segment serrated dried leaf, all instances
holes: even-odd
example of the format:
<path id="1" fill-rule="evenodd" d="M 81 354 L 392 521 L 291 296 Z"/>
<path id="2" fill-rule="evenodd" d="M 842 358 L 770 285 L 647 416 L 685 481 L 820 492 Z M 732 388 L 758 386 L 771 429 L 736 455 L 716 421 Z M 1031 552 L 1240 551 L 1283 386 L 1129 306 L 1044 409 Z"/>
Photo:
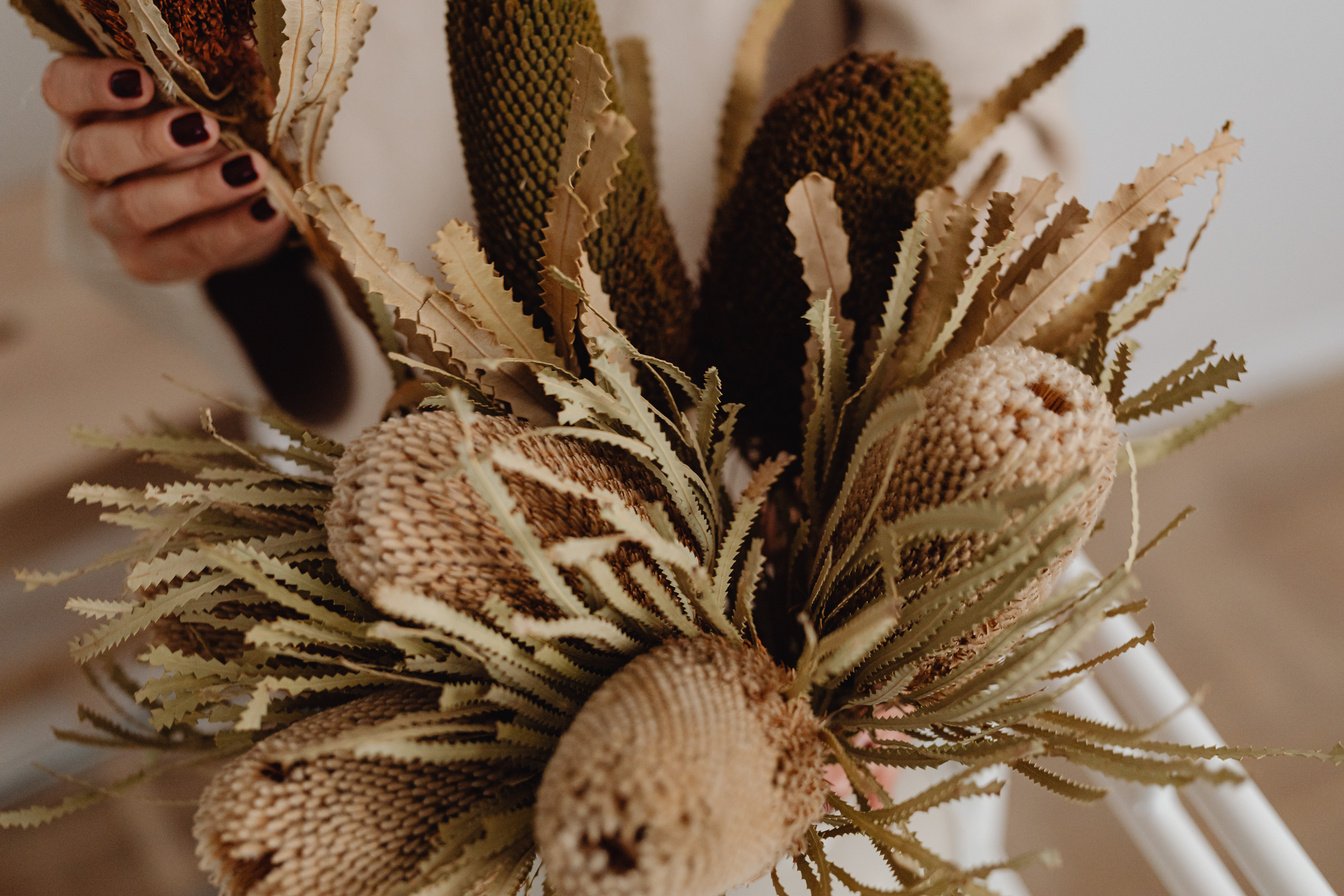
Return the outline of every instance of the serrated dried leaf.
<path id="1" fill-rule="evenodd" d="M 995 289 L 995 300 L 1001 301 L 1044 264 L 1047 258 L 1056 253 L 1064 240 L 1074 235 L 1089 220 L 1089 212 L 1077 199 L 1070 199 L 1062 206 L 1039 236 L 1029 242 L 1024 251 L 1005 268 Z"/>
<path id="2" fill-rule="evenodd" d="M 1009 164 L 1009 158 L 1004 152 L 1000 151 L 995 153 L 972 185 L 966 192 L 965 203 L 976 208 L 982 207 L 988 203 Z"/>
<path id="3" fill-rule="evenodd" d="M 152 70 L 159 71 L 162 64 L 158 57 L 159 53 L 167 59 L 171 71 L 183 73 L 206 99 L 217 101 L 224 98 L 233 87 L 229 86 L 218 92 L 212 89 L 205 76 L 183 54 L 180 46 L 158 6 L 156 0 L 117 0 L 122 16 L 126 23 L 128 32 L 135 38 L 138 47 L 141 43 L 136 31 L 144 34 L 158 52 L 145 57 L 145 62 Z M 174 83 L 170 76 L 166 83 Z M 145 56 L 143 46 L 140 53 Z"/>
<path id="4" fill-rule="evenodd" d="M 946 187 L 924 195 L 932 196 L 928 256 L 930 260 L 928 275 L 917 291 L 912 303 L 905 332 L 898 348 L 897 382 L 912 380 L 921 370 L 921 364 L 953 315 L 969 263 L 969 255 L 977 217 L 973 209 L 957 203 L 955 193 Z"/>
<path id="5" fill-rule="evenodd" d="M 280 146 L 284 136 L 290 133 L 294 118 L 300 110 L 308 76 L 309 56 L 319 31 L 322 13 L 322 0 L 284 0 L 283 21 L 283 40 L 280 46 L 275 104 L 268 126 L 268 142 L 273 146 Z"/>
<path id="6" fill-rule="evenodd" d="M 1033 62 L 983 104 L 967 119 L 955 127 L 948 140 L 947 157 L 953 168 L 963 161 L 1005 120 L 1039 89 L 1049 83 L 1069 62 L 1085 42 L 1083 28 L 1074 28 L 1067 33 L 1054 48 Z"/>
<path id="7" fill-rule="evenodd" d="M 1166 268 L 1156 273 L 1133 298 L 1112 313 L 1108 330 L 1108 338 L 1130 329 L 1151 315 L 1179 285 L 1183 272 L 1175 268 Z"/>
<path id="8" fill-rule="evenodd" d="M 1053 255 L 1005 298 L 992 315 L 985 333 L 985 343 L 1026 341 L 1071 298 L 1076 288 L 1093 276 L 1115 248 L 1128 242 L 1132 234 L 1183 192 L 1184 188 L 1212 170 L 1219 170 L 1238 155 L 1242 142 L 1223 127 L 1204 150 L 1197 150 L 1188 140 L 1140 171 L 1132 183 L 1121 185 L 1111 199 L 1096 208 L 1089 222 L 1074 236 L 1064 241 Z"/>
<path id="9" fill-rule="evenodd" d="M 1065 356 L 1077 351 L 1092 335 L 1096 315 L 1111 312 L 1142 279 L 1174 234 L 1177 222 L 1169 213 L 1161 213 L 1135 237 L 1126 253 L 1095 283 L 1083 294 L 1068 304 L 1041 327 L 1028 343 L 1033 347 Z"/>
<path id="10" fill-rule="evenodd" d="M 1205 365 L 1205 360 L 1213 355 L 1215 344 L 1211 344 L 1154 384 L 1136 395 L 1121 402 L 1116 408 L 1116 420 L 1121 423 L 1172 410 L 1237 381 L 1246 369 L 1245 359 L 1239 356 L 1220 356 Z"/>
<path id="11" fill-rule="evenodd" d="M 720 120 L 717 168 L 717 196 L 721 202 L 732 187 L 756 127 L 756 120 L 764 88 L 770 46 L 794 0 L 759 0 L 738 45 L 728 93 Z"/>
<path id="12" fill-rule="evenodd" d="M 803 279 L 809 288 L 811 301 L 830 296 L 837 314 L 840 302 L 849 290 L 852 274 L 848 258 L 849 239 L 844 227 L 841 210 L 835 199 L 835 182 L 813 171 L 795 184 L 784 197 L 788 211 L 787 226 L 795 241 L 795 251 L 803 266 Z"/>
<path id="13" fill-rule="evenodd" d="M 1059 796 L 1078 802 L 1093 802 L 1103 799 L 1109 792 L 1103 788 L 1086 785 L 1068 779 L 1027 760 L 1022 760 L 1011 766 L 1029 780 Z"/>
<path id="14" fill-rule="evenodd" d="M 646 42 L 641 38 L 632 36 L 620 39 L 613 46 L 620 75 L 621 93 L 625 114 L 635 128 L 635 139 L 638 149 L 648 168 L 655 183 L 659 181 L 659 170 L 651 66 Z"/>
<path id="15" fill-rule="evenodd" d="M 281 81 L 281 58 L 286 37 L 285 22 L 286 0 L 252 0 L 253 24 L 253 37 L 255 41 L 257 53 L 267 77 L 270 89 L 270 97 L 274 100 Z"/>
<path id="16" fill-rule="evenodd" d="M 341 101 L 346 92 L 376 8 L 356 0 L 322 0 L 321 24 L 317 40 L 318 56 L 306 81 L 300 106 L 289 125 L 295 145 L 300 181 L 307 183 L 318 179 L 318 167 Z"/>
<path id="17" fill-rule="evenodd" d="M 860 411 L 871 411 L 889 392 L 889 387 L 896 381 L 894 354 L 901 338 L 906 312 L 916 284 L 925 249 L 931 216 L 926 212 L 920 214 L 908 229 L 902 234 L 897 262 L 892 282 L 884 308 L 880 327 L 870 336 L 863 348 L 862 367 L 868 372 L 861 389 L 865 397 Z"/>
<path id="18" fill-rule="evenodd" d="M 560 359 L 554 348 L 518 302 L 487 258 L 473 230 L 465 223 L 455 220 L 448 223 L 440 232 L 433 249 L 447 283 L 461 311 L 477 324 L 492 333 L 498 342 L 519 358 L 550 364 L 560 364 Z"/>
<path id="19" fill-rule="evenodd" d="M 1247 406 L 1233 401 L 1227 401 L 1211 412 L 1193 422 L 1155 436 L 1134 440 L 1132 444 L 1137 465 L 1142 469 L 1160 461 L 1197 440 L 1245 410 Z"/>

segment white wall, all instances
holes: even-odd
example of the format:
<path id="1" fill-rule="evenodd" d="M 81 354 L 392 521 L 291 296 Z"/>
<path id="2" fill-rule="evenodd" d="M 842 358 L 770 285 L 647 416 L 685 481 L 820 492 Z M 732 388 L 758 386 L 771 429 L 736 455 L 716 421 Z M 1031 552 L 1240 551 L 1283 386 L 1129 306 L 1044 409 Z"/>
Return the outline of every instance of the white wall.
<path id="1" fill-rule="evenodd" d="M 1072 88 L 1084 141 L 1084 198 L 1097 199 L 1183 137 L 1205 142 L 1225 119 L 1246 142 L 1241 161 L 1229 169 L 1224 205 L 1196 252 L 1185 286 L 1139 335 L 1148 364 L 1137 376 L 1159 373 L 1153 365 L 1176 362 L 1215 336 L 1223 350 L 1246 354 L 1250 369 L 1239 395 L 1253 395 L 1306 378 L 1344 371 L 1344 280 L 1339 274 L 1344 196 L 1344 5 L 1334 0 L 1282 0 L 1272 3 L 1233 3 L 1210 0 L 1078 0 L 1079 19 L 1088 28 L 1088 44 L 1076 63 Z M 1196 204 L 1185 215 L 1189 226 L 1203 210 Z"/>
<path id="2" fill-rule="evenodd" d="M 0 8 L 0 196 L 30 179 L 43 175 L 48 165 L 55 129 L 52 119 L 42 103 L 38 87 L 38 78 L 42 68 L 51 57 L 43 44 L 29 34 L 20 17 L 5 3 Z"/>
<path id="3" fill-rule="evenodd" d="M 1223 349 L 1247 354 L 1252 369 L 1243 396 L 1344 369 L 1344 308 L 1335 261 L 1344 252 L 1338 220 L 1344 209 L 1344 52 L 1344 4 L 1329 0 L 1280 0 L 1276 3 L 1237 4 L 1207 0 L 1078 0 L 1079 19 L 1089 30 L 1088 45 L 1075 65 L 1072 88 L 1084 140 L 1086 166 L 1084 199 L 1099 199 L 1170 145 L 1186 137 L 1205 141 L 1224 119 L 1233 119 L 1247 144 L 1243 160 L 1230 171 L 1225 207 L 1201 246 L 1183 290 L 1140 336 L 1147 362 L 1135 374 L 1141 379 L 1182 358 L 1209 336 L 1217 336 Z M 0 193 L 42 173 L 48 164 L 53 129 L 34 86 L 46 54 L 9 9 L 0 12 Z M 1200 209 L 1191 204 L 1186 215 L 1192 225 Z"/>

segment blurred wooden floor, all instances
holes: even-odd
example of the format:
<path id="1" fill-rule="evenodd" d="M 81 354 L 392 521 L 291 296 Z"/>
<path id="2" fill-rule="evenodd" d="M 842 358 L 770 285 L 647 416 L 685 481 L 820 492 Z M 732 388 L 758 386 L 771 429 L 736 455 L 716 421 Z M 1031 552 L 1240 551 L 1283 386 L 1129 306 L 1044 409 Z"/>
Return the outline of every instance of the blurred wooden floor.
<path id="1" fill-rule="evenodd" d="M 1150 533 L 1188 503 L 1201 511 L 1140 568 L 1163 653 L 1189 687 L 1211 686 L 1204 706 L 1227 740 L 1237 743 L 1327 747 L 1344 737 L 1344 469 L 1344 379 L 1266 403 L 1141 479 L 1142 515 Z M 0 478 L 0 565 L 68 563 L 44 548 L 58 533 L 86 557 L 99 546 L 90 514 L 73 514 L 59 497 L 72 479 L 88 474 L 99 459 L 69 448 L 64 433 L 76 421 L 109 424 L 170 402 L 186 414 L 193 404 L 158 378 L 163 369 L 187 373 L 188 360 L 150 343 L 78 287 L 41 264 L 40 202 L 35 190 L 0 204 L 0 260 L 10 291 L 0 295 L 0 404 L 6 462 Z M 0 834 L 0 894 L 7 896 L 190 896 L 207 891 L 191 856 L 190 809 L 176 802 L 191 797 L 195 781 L 152 789 L 36 831 Z M 1104 808 L 1064 805 L 1018 781 L 1013 792 L 1012 848 L 1021 852 L 1054 844 L 1064 853 L 1064 868 L 1027 874 L 1035 896 L 1128 896 L 1161 892 L 1156 881 Z M 12 583 L 0 582 L 0 598 L 8 612 L 21 614 L 0 644 L 0 736 L 45 713 L 68 725 L 78 681 L 62 650 L 71 623 L 60 610 L 63 588 L 20 597 Z M 1255 764 L 1253 774 L 1336 888 L 1344 888 L 1344 771 L 1305 761 L 1277 760 Z M 1126 522 L 1121 516 L 1102 538 L 1099 563 L 1117 558 Z M 29 759 L 4 754 L 4 766 Z"/>

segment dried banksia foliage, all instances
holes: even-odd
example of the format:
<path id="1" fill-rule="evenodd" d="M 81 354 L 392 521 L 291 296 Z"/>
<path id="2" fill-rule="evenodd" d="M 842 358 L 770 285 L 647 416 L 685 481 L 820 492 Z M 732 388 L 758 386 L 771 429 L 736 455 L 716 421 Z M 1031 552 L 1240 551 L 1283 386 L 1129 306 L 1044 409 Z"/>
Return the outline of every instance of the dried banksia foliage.
<path id="1" fill-rule="evenodd" d="M 194 827 L 202 865 L 223 896 L 308 896 L 315 893 L 372 896 L 393 893 L 422 880 L 418 865 L 433 851 L 434 831 L 487 796 L 498 783 L 490 768 L 480 764 L 441 765 L 374 755 L 359 755 L 341 740 L 377 731 L 375 727 L 409 713 L 427 713 L 438 706 L 434 689 L 389 687 L 311 717 L 261 742 L 220 771 L 202 794 Z"/>
<path id="2" fill-rule="evenodd" d="M 575 45 L 590 48 L 609 61 L 609 51 L 593 0 L 449 0 L 447 31 L 457 116 L 484 250 L 515 294 L 533 314 L 541 307 L 541 281 L 546 275 L 539 263 L 539 250 L 560 175 L 574 89 L 570 59 Z M 600 219 L 600 228 L 588 250 L 592 266 L 600 275 L 621 326 L 640 350 L 680 363 L 688 346 L 693 295 L 672 231 L 658 199 L 654 176 L 638 145 L 632 142 Z M 612 94 L 616 112 L 621 110 L 620 97 Z"/>
<path id="3" fill-rule="evenodd" d="M 782 856 L 803 850 L 804 835 L 823 812 L 826 789 L 824 775 L 827 750 L 821 736 L 821 724 L 806 699 L 781 699 L 793 676 L 756 647 L 711 637 L 669 642 L 635 659 L 608 681 L 587 702 L 559 743 L 542 779 L 537 798 L 536 834 L 549 885 L 563 896 L 647 896 L 676 893 L 685 896 L 714 896 L 766 873 Z"/>
<path id="4" fill-rule="evenodd" d="M 1226 166 L 1240 144 L 1223 130 L 1205 150 L 1179 145 L 1095 208 L 1056 202 L 1054 177 L 967 202 L 945 187 L 923 192 L 903 234 L 872 209 L 849 212 L 846 186 L 816 170 L 778 174 L 816 142 L 871 189 L 889 174 L 832 132 L 838 122 L 907 150 L 910 177 L 935 177 L 941 151 L 896 120 L 914 102 L 910 126 L 945 131 L 945 94 L 929 69 L 852 55 L 797 90 L 753 150 L 775 168 L 740 159 L 740 118 L 725 143 L 725 171 L 743 161 L 739 188 L 771 169 L 802 282 L 777 287 L 803 304 L 773 319 L 740 302 L 723 337 L 755 349 L 765 331 L 805 308 L 803 332 L 759 350 L 804 359 L 799 464 L 780 454 L 727 487 L 737 414 L 715 369 L 698 379 L 637 350 L 609 320 L 643 295 L 606 290 L 585 261 L 595 231 L 652 270 L 646 231 L 596 226 L 601 209 L 650 209 L 642 198 L 608 203 L 634 130 L 612 104 L 592 4 L 505 3 L 460 3 L 454 14 L 477 79 L 460 102 L 480 126 L 469 140 L 516 140 L 523 88 L 541 90 L 538 129 L 563 116 L 565 158 L 555 184 L 554 153 L 538 160 L 521 209 L 553 213 L 541 227 L 548 340 L 464 223 L 450 222 L 435 244 L 445 285 L 405 264 L 339 187 L 310 184 L 301 197 L 425 375 L 395 395 L 420 413 L 382 425 L 347 449 L 272 417 L 282 448 L 232 442 L 214 431 L 135 436 L 119 443 L 176 469 L 180 482 L 140 490 L 81 485 L 71 492 L 138 534 L 124 601 L 73 599 L 69 606 L 97 623 L 73 648 L 86 663 L 145 633 L 146 681 L 112 673 L 115 688 L 142 704 L 144 720 L 86 710 L 78 741 L 242 755 L 217 778 L 200 811 L 201 853 L 230 893 L 515 895 L 527 891 L 540 846 L 553 889 L 562 894 L 719 893 L 788 854 L 810 890 L 872 891 L 822 849 L 827 838 L 866 837 L 909 892 L 975 892 L 994 866 L 963 870 L 928 851 L 909 826 L 921 810 L 999 791 L 981 772 L 1007 768 L 1069 799 L 1101 799 L 1104 788 L 1060 774 L 1059 762 L 1150 785 L 1231 778 L 1205 760 L 1264 755 L 1271 751 L 1172 744 L 1054 710 L 1060 688 L 1148 636 L 1078 662 L 1084 640 L 1107 616 L 1137 612 L 1130 560 L 1100 581 L 1047 590 L 1052 573 L 1089 529 L 1113 471 L 1115 425 L 1175 408 L 1235 380 L 1242 362 L 1206 348 L 1147 388 L 1127 390 L 1134 347 L 1123 335 L 1165 301 L 1185 267 L 1146 274 L 1173 230 L 1168 205 L 1193 179 Z M 258 4 L 258 51 L 271 76 L 352 58 L 353 44 L 261 40 L 283 32 L 283 4 Z M 952 135 L 958 158 L 1071 53 L 1069 38 Z M 317 150 L 336 93 L 287 93 L 267 131 Z M 893 805 L 874 770 L 955 763 L 966 769 L 914 799 Z M 749 107 L 779 3 L 770 0 L 750 28 L 730 108 Z M 48 37 L 71 27 L 108 53 L 125 52 L 83 8 L 23 2 Z M 1226 409 L 1125 452 L 1140 465 L 1190 440 L 1229 415 Z M 0 827 L 39 824 L 97 800 L 105 787 L 51 806 L 0 813 Z M 768 232 L 745 252 L 767 278 L 789 266 Z M 766 414 L 795 411 L 796 388 L 755 380 Z M 499 182 L 482 226 L 521 232 Z M 572 112 L 556 112 L 560 59 L 570 61 Z M 363 6 L 305 0 L 305 8 L 356 16 Z M 906 221 L 917 183 L 896 197 Z M 26 573 L 30 585 L 65 579 Z"/>
<path id="5" fill-rule="evenodd" d="M 950 121 L 947 88 L 933 65 L 889 55 L 852 53 L 809 74 L 771 104 L 743 159 L 736 182 L 716 213 L 703 277 L 697 335 L 703 344 L 702 359 L 722 369 L 732 397 L 746 401 L 745 423 L 748 433 L 764 435 L 772 445 L 795 445 L 806 326 L 801 320 L 809 298 L 786 219 L 785 194 L 806 174 L 814 171 L 835 182 L 835 193 L 851 243 L 848 259 L 854 282 L 843 299 L 843 309 L 861 339 L 876 324 L 890 286 L 900 234 L 914 220 L 916 196 L 942 181 L 948 172 L 944 151 Z"/>
<path id="6" fill-rule="evenodd" d="M 611 493 L 643 517 L 643 505 L 659 496 L 656 484 L 633 459 L 612 448 L 571 438 L 537 434 L 515 420 L 501 417 L 478 417 L 468 433 L 461 417 L 445 410 L 390 420 L 366 432 L 348 447 L 336 469 L 332 503 L 325 518 L 330 548 L 342 575 L 362 593 L 372 595 L 385 586 L 408 588 L 466 610 L 480 610 L 492 597 L 540 618 L 554 615 L 554 610 L 490 510 L 458 465 L 458 445 L 469 438 L 481 451 L 508 442 L 521 457 L 559 475 Z M 597 538 L 614 534 L 596 502 L 554 490 L 521 473 L 506 473 L 503 480 L 510 497 L 544 548 L 569 538 Z"/>
<path id="7" fill-rule="evenodd" d="M 940 506 L 986 499 L 1034 485 L 1058 491 L 1082 475 L 1081 487 L 1070 501 L 1055 506 L 1055 525 L 1073 524 L 1068 539 L 1045 570 L 1018 591 L 1018 596 L 948 648 L 930 656 L 920 677 L 927 678 L 945 674 L 1042 597 L 1067 562 L 1091 533 L 1113 483 L 1120 440 L 1114 413 L 1104 394 L 1078 369 L 1057 358 L 1027 347 L 984 347 L 945 368 L 922 389 L 923 411 L 901 436 L 895 470 L 880 513 L 884 520 L 898 521 Z M 989 533 L 938 536 L 907 546 L 900 555 L 904 573 L 912 579 L 946 580 L 972 565 L 992 540 Z"/>

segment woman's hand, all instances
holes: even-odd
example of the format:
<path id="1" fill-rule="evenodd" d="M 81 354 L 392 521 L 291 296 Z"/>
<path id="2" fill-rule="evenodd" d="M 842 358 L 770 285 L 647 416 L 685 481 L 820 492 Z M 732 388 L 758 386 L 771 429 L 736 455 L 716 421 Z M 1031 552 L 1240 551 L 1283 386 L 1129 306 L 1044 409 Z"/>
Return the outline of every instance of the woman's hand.
<path id="1" fill-rule="evenodd" d="M 90 227 L 106 239 L 129 277 L 151 283 L 203 279 L 218 272 L 255 264 L 275 254 L 285 239 L 289 225 L 262 194 L 266 161 L 254 152 L 227 153 L 219 144 L 219 123 L 199 112 L 179 107 L 161 108 L 152 102 L 155 90 L 146 70 L 121 60 L 67 56 L 53 61 L 44 72 L 41 89 L 45 102 L 60 118 L 64 127 L 58 166 L 84 195 Z"/>

